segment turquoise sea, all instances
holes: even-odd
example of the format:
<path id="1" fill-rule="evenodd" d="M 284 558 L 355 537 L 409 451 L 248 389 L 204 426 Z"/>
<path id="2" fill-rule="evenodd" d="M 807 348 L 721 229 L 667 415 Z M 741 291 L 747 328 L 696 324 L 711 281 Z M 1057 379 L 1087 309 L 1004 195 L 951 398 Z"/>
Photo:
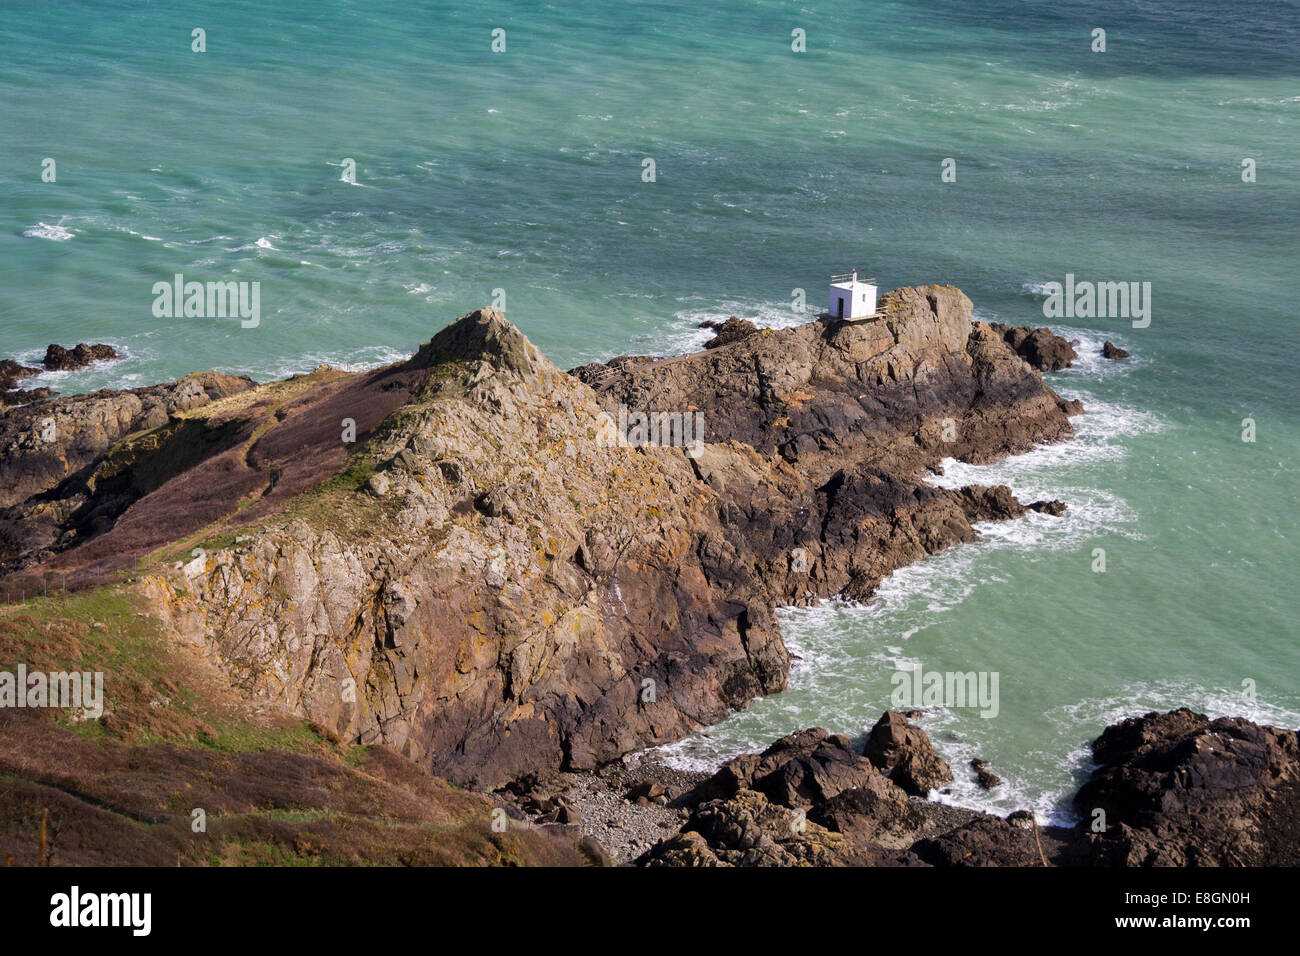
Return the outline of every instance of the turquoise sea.
<path id="1" fill-rule="evenodd" d="M 897 668 L 1000 673 L 998 717 L 952 707 L 923 721 L 960 778 L 944 800 L 1055 817 L 1086 764 L 1085 743 L 1113 718 L 1178 704 L 1300 727 L 1300 646 L 1295 629 L 1298 549 L 1297 228 L 1300 216 L 1300 8 L 1296 2 L 823 2 L 299 2 L 5 4 L 0 46 L 0 356 L 37 360 L 47 343 L 109 342 L 126 360 L 27 382 L 70 392 L 153 383 L 206 367 L 276 378 L 326 362 L 364 367 L 403 357 L 445 323 L 504 292 L 507 315 L 562 368 L 622 353 L 670 354 L 701 343 L 700 320 L 738 314 L 769 325 L 794 323 L 793 289 L 820 308 L 828 274 L 856 267 L 890 287 L 938 281 L 962 287 L 983 319 L 1041 325 L 1044 283 L 1078 279 L 1152 283 L 1150 327 L 1120 317 L 1049 323 L 1082 344 L 1083 362 L 1051 378 L 1059 392 L 1085 401 L 1079 440 L 985 468 L 954 465 L 942 481 L 1008 481 L 1022 498 L 1061 497 L 1069 513 L 988 527 L 985 540 L 896 573 L 867 607 L 838 604 L 783 612 L 783 628 L 799 659 L 789 689 L 669 749 L 672 760 L 705 765 L 809 725 L 862 734 L 887 706 Z M 262 320 L 154 318 L 152 285 L 173 277 L 260 282 Z M 964 768 L 971 755 L 988 759 L 1007 785 L 982 795 Z M 1135 354 L 1126 364 L 1105 363 L 1094 355 L 1106 337 Z M 192 51 L 193 29 L 205 30 L 206 52 Z M 1093 30 L 1106 30 L 1106 52 L 1093 52 Z M 804 30 L 807 52 L 792 51 L 793 30 Z M 55 160 L 56 181 L 42 181 L 44 159 Z"/>

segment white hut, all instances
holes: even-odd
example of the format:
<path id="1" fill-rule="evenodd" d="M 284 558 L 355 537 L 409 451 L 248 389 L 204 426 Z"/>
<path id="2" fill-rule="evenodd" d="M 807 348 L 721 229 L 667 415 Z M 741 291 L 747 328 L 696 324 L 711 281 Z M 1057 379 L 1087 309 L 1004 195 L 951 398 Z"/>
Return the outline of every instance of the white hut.
<path id="1" fill-rule="evenodd" d="M 869 317 L 875 314 L 876 308 L 877 287 L 874 279 L 859 280 L 856 268 L 851 273 L 831 276 L 830 282 L 828 315 L 835 318 L 855 319 Z"/>

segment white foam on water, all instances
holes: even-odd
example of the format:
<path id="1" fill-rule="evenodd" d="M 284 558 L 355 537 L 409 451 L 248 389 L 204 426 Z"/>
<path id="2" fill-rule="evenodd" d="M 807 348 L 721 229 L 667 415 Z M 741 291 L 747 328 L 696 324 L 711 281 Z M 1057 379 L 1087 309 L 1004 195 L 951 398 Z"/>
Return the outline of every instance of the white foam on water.
<path id="1" fill-rule="evenodd" d="M 677 298 L 678 303 L 702 303 L 698 305 L 691 304 L 676 311 L 667 327 L 652 337 L 650 347 L 655 355 L 674 355 L 701 350 L 715 335 L 715 330 L 700 327 L 700 323 L 707 321 L 721 323 L 733 316 L 751 321 L 759 328 L 785 328 L 806 323 L 813 317 L 810 313 L 794 312 L 789 302 L 722 300 L 694 296 Z"/>
<path id="2" fill-rule="evenodd" d="M 44 239 L 59 242 L 71 240 L 75 236 L 74 232 L 66 228 L 62 224 L 64 220 L 62 218 L 58 224 L 50 224 L 43 222 L 39 222 L 35 225 L 27 228 L 22 234 L 25 238 Z"/>
<path id="3" fill-rule="evenodd" d="M 264 236 L 259 238 L 254 242 L 224 249 L 227 252 L 237 252 L 250 251 L 256 249 L 279 251 L 275 245 L 270 241 L 272 237 Z"/>

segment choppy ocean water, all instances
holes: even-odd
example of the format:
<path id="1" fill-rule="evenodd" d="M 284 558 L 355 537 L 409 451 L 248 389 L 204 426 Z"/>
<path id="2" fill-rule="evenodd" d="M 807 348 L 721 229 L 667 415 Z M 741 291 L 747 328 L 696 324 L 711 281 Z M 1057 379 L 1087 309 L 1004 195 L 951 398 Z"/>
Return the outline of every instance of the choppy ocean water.
<path id="1" fill-rule="evenodd" d="M 1079 440 L 982 469 L 954 464 L 943 481 L 1006 481 L 1024 498 L 1061 497 L 1069 513 L 988 527 L 984 540 L 898 572 L 866 608 L 837 604 L 783 613 L 783 628 L 800 659 L 789 690 L 673 747 L 673 759 L 709 763 L 808 725 L 861 734 L 887 705 L 897 668 L 1000 673 L 999 716 L 949 708 L 924 723 L 960 776 L 950 800 L 1064 816 L 1060 802 L 1087 763 L 1083 744 L 1114 717 L 1178 703 L 1300 727 L 1300 652 L 1295 633 L 1297 438 L 1295 272 L 1300 173 L 1300 5 L 1285 2 L 1237 9 L 1213 2 L 760 4 L 330 3 L 70 3 L 11 11 L 0 28 L 0 354 L 34 360 L 48 343 L 111 342 L 126 360 L 28 381 L 69 392 L 146 384 L 207 367 L 273 378 L 328 362 L 366 368 L 402 357 L 451 319 L 504 293 L 508 315 L 561 367 L 630 352 L 669 354 L 700 344 L 700 320 L 738 314 L 768 325 L 793 323 L 794 289 L 819 307 L 827 273 L 856 266 L 888 287 L 939 281 L 962 287 L 983 319 L 1052 326 L 1082 343 L 1083 361 L 1051 382 L 1087 406 Z M 1136 329 L 1127 317 L 1045 320 L 1042 289 L 1069 274 L 1091 281 L 1151 282 L 1151 325 Z M 156 318 L 152 286 L 179 273 L 192 280 L 260 282 L 262 320 Z M 971 755 L 988 759 L 1007 786 L 980 795 L 962 769 Z M 1135 354 L 1121 365 L 1094 356 L 1105 338 Z M 806 33 L 806 53 L 791 50 L 794 29 Z M 194 28 L 204 29 L 206 52 L 192 51 Z M 1106 30 L 1106 52 L 1091 50 L 1097 28 Z M 1096 548 L 1107 553 L 1106 572 L 1092 571 Z"/>

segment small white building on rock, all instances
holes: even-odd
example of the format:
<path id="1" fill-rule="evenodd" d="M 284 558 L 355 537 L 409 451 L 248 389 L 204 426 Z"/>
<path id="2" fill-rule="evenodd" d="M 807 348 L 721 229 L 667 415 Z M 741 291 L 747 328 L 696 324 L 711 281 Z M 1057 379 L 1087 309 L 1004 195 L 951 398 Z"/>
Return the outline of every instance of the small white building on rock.
<path id="1" fill-rule="evenodd" d="M 874 279 L 859 280 L 856 268 L 850 274 L 832 275 L 830 281 L 828 315 L 835 318 L 856 319 L 870 317 L 876 313 L 877 286 Z"/>

